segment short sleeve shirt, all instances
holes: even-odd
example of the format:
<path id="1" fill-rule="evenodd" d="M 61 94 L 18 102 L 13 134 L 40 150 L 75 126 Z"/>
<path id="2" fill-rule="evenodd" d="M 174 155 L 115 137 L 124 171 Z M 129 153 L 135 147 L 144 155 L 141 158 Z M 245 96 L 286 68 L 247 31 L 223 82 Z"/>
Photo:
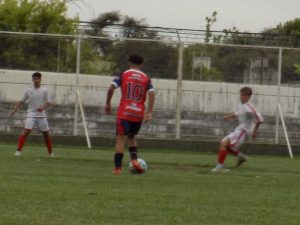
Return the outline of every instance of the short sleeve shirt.
<path id="1" fill-rule="evenodd" d="M 238 111 L 234 114 L 238 117 L 239 123 L 239 127 L 238 125 L 237 129 L 241 129 L 246 131 L 249 135 L 253 130 L 254 126 L 257 122 L 263 122 L 263 118 L 259 112 L 256 109 L 250 102 L 246 102 L 248 103 L 241 104 Z"/>
<path id="2" fill-rule="evenodd" d="M 28 119 L 30 117 L 46 117 L 46 115 L 45 111 L 41 112 L 38 112 L 37 109 L 45 104 L 45 103 L 50 102 L 50 100 L 48 92 L 46 88 L 45 88 L 39 87 L 41 88 L 28 88 L 25 92 L 23 96 L 22 101 L 28 104 L 27 115 Z"/>
<path id="3" fill-rule="evenodd" d="M 123 119 L 134 122 L 140 122 L 144 119 L 145 106 L 145 102 L 147 97 L 147 93 L 154 91 L 153 84 L 152 86 L 151 80 L 146 74 L 139 70 L 134 69 L 130 69 L 122 73 L 116 78 L 114 79 L 112 83 L 116 88 L 120 87 L 122 96 L 120 101 L 117 118 Z"/>

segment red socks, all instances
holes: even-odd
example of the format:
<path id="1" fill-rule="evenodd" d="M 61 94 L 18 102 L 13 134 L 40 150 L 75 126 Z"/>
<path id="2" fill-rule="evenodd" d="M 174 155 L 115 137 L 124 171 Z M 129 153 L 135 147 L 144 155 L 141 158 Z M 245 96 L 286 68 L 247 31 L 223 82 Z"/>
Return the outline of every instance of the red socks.
<path id="1" fill-rule="evenodd" d="M 231 150 L 228 151 L 235 156 L 239 156 L 237 155 L 241 152 L 239 150 L 235 151 Z"/>
<path id="2" fill-rule="evenodd" d="M 18 151 L 22 151 L 24 145 L 27 138 L 28 134 L 26 135 L 22 134 L 19 136 L 17 149 Z M 53 153 L 52 152 L 52 143 L 51 139 L 49 135 L 44 135 L 44 138 L 45 144 L 47 148 L 49 154 Z"/>
<path id="3" fill-rule="evenodd" d="M 220 164 L 224 164 L 224 162 L 228 153 L 228 151 L 224 149 L 220 149 L 218 155 L 218 163 Z"/>
<path id="4" fill-rule="evenodd" d="M 236 156 L 239 156 L 237 155 L 241 152 L 240 151 L 236 151 L 230 150 L 220 149 L 218 155 L 218 163 L 220 164 L 224 164 L 224 162 L 226 158 L 228 153 L 230 153 Z"/>
<path id="5" fill-rule="evenodd" d="M 50 137 L 48 136 L 44 136 L 45 143 L 47 147 L 48 153 L 51 154 L 52 152 L 52 142 Z"/>
<path id="6" fill-rule="evenodd" d="M 17 149 L 18 151 L 22 151 L 24 145 L 27 137 L 27 136 L 23 134 L 21 135 L 20 136 L 18 140 L 18 144 Z"/>

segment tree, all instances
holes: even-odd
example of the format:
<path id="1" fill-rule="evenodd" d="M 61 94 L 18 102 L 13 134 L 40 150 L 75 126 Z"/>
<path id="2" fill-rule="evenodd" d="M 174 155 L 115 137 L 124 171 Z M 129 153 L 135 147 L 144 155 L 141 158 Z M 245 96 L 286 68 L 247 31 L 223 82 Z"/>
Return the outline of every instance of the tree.
<path id="1" fill-rule="evenodd" d="M 280 23 L 276 26 L 277 27 L 264 29 L 262 33 L 265 37 L 272 41 L 272 45 L 290 47 L 299 47 L 300 45 L 300 18 L 295 18 L 284 23 Z"/>
<path id="2" fill-rule="evenodd" d="M 210 17 L 207 17 L 205 18 L 206 22 L 206 27 L 205 38 L 205 42 L 207 43 L 209 42 L 212 35 L 211 28 L 213 24 L 217 21 L 217 13 L 215 10 Z"/>
<path id="3" fill-rule="evenodd" d="M 60 38 L 36 36 L 12 35 L 2 35 L 0 39 L 0 64 L 1 68 L 21 69 L 63 72 L 74 72 L 76 67 L 76 46 L 73 39 L 69 38 Z M 66 14 L 67 10 L 67 6 L 65 1 L 57 0 L 46 1 L 38 0 L 4 0 L 0 2 L 0 29 L 9 31 L 22 32 L 65 34 L 77 34 L 77 29 L 74 23 L 78 22 L 78 18 L 67 18 Z M 89 71 L 90 67 L 86 61 L 91 60 L 97 56 L 89 54 L 93 52 L 92 49 L 90 52 L 84 51 L 88 54 L 82 54 L 82 66 L 82 71 Z"/>
<path id="4" fill-rule="evenodd" d="M 264 29 L 263 34 L 265 37 L 272 40 L 272 44 L 276 46 L 286 47 L 299 48 L 300 46 L 300 18 L 296 18 L 283 23 L 279 23 L 276 27 Z M 298 66 L 296 66 L 300 64 L 300 52 L 293 50 L 283 50 L 282 69 L 282 81 L 286 83 L 292 83 L 300 80 Z"/>
<path id="5" fill-rule="evenodd" d="M 300 64 L 294 64 L 295 69 L 295 73 L 299 75 L 300 75 Z"/>
<path id="6" fill-rule="evenodd" d="M 95 50 L 101 53 L 102 62 L 110 62 L 110 73 L 114 74 L 127 67 L 127 58 L 130 53 L 139 53 L 145 58 L 145 64 L 144 71 L 149 73 L 152 77 L 169 78 L 175 78 L 177 69 L 177 50 L 176 46 L 166 44 L 161 42 L 145 41 L 137 40 L 139 39 L 159 40 L 160 38 L 156 32 L 148 28 L 148 25 L 144 19 L 138 19 L 131 17 L 122 15 L 118 12 L 115 11 L 102 14 L 97 18 L 91 21 L 91 29 L 86 32 L 89 34 L 108 38 L 104 40 L 95 40 L 93 44 Z M 113 29 L 117 33 L 108 32 L 104 29 Z M 116 38 L 120 38 L 122 40 L 115 41 L 111 41 Z M 135 39 L 136 40 L 126 41 L 122 39 Z"/>

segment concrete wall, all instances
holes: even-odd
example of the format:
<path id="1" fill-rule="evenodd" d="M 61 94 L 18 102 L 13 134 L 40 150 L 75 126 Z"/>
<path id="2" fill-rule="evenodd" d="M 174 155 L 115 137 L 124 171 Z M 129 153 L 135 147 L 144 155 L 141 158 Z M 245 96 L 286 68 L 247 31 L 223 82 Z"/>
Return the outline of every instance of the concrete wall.
<path id="1" fill-rule="evenodd" d="M 182 110 L 203 113 L 223 113 L 235 111 L 238 107 L 239 102 L 238 93 L 243 84 L 218 83 L 212 82 L 183 81 L 183 101 Z M 33 71 L 0 70 L 0 100 L 3 102 L 14 102 L 21 98 L 25 88 L 31 87 L 31 75 Z M 60 105 L 67 105 L 74 104 L 74 90 L 76 79 L 74 74 L 62 74 L 43 72 L 43 84 L 48 88 L 54 103 Z M 106 89 L 112 80 L 113 77 L 105 76 L 80 75 L 80 89 L 84 105 L 89 106 L 103 106 L 105 101 Z M 176 90 L 177 84 L 176 80 L 153 79 L 153 84 L 157 91 L 157 95 L 155 109 L 164 111 L 169 110 L 174 111 L 176 104 Z M 251 85 L 254 91 L 254 95 L 252 101 L 263 115 L 274 116 L 276 110 L 277 86 Z M 300 116 L 300 89 L 291 87 L 282 87 L 281 90 L 282 95 L 281 100 L 282 107 L 286 117 L 297 118 Z M 118 101 L 119 90 L 113 100 L 114 107 L 118 105 Z"/>
<path id="2" fill-rule="evenodd" d="M 238 92 L 243 84 L 234 84 L 205 82 L 183 81 L 182 119 L 181 124 L 182 138 L 187 139 L 195 139 L 214 140 L 218 139 L 232 131 L 237 124 L 234 122 L 226 122 L 222 121 L 223 114 L 234 111 L 238 108 L 239 100 Z M 71 135 L 73 130 L 75 89 L 76 76 L 72 74 L 45 73 L 43 75 L 43 83 L 48 89 L 55 105 L 48 110 L 49 121 L 52 133 L 59 135 Z M 107 88 L 112 81 L 112 77 L 106 76 L 102 76 L 80 75 L 80 89 L 87 118 L 87 123 L 91 136 L 114 136 L 115 124 L 115 117 L 105 115 L 103 109 Z M 20 100 L 26 87 L 31 87 L 31 75 L 33 71 L 24 71 L 0 70 L 0 101 L 1 105 L 0 116 L 1 123 L 0 132 L 7 133 L 19 133 L 23 125 L 26 113 L 24 109 L 19 112 L 13 119 L 8 119 L 7 113 L 12 109 L 14 102 Z M 157 99 L 155 105 L 154 120 L 150 123 L 143 126 L 141 132 L 141 136 L 164 138 L 173 138 L 175 133 L 175 118 L 176 94 L 177 80 L 169 80 L 153 79 L 153 83 L 156 90 Z M 260 132 L 259 139 L 265 142 L 273 141 L 275 130 L 275 116 L 277 87 L 273 86 L 265 86 L 251 85 L 255 91 L 252 101 L 265 117 L 265 124 L 261 127 Z M 286 122 L 290 133 L 290 138 L 298 143 L 300 139 L 300 115 L 299 90 L 296 88 L 283 87 L 281 101 L 286 118 Z M 119 99 L 119 90 L 113 100 L 113 106 L 117 107 Z M 83 134 L 81 121 L 79 121 L 79 133 Z M 280 138 L 284 141 L 283 133 L 281 131 Z"/>

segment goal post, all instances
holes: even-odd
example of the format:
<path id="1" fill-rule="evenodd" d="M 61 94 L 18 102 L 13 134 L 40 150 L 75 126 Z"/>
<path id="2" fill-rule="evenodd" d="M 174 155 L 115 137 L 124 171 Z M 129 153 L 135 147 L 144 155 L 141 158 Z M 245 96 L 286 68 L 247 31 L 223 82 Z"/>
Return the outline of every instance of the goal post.
<path id="1" fill-rule="evenodd" d="M 81 116 L 83 123 L 84 130 L 86 138 L 88 148 L 90 149 L 91 148 L 91 144 L 89 135 L 86 122 L 86 119 L 82 103 L 80 94 L 79 90 L 76 90 L 76 94 L 79 107 Z"/>
<path id="2" fill-rule="evenodd" d="M 286 127 L 283 114 L 281 106 L 280 102 L 279 104 L 278 102 L 277 106 L 281 122 L 283 127 L 284 133 L 288 148 L 289 154 L 291 159 L 293 159 L 293 154 L 290 143 Z"/>

